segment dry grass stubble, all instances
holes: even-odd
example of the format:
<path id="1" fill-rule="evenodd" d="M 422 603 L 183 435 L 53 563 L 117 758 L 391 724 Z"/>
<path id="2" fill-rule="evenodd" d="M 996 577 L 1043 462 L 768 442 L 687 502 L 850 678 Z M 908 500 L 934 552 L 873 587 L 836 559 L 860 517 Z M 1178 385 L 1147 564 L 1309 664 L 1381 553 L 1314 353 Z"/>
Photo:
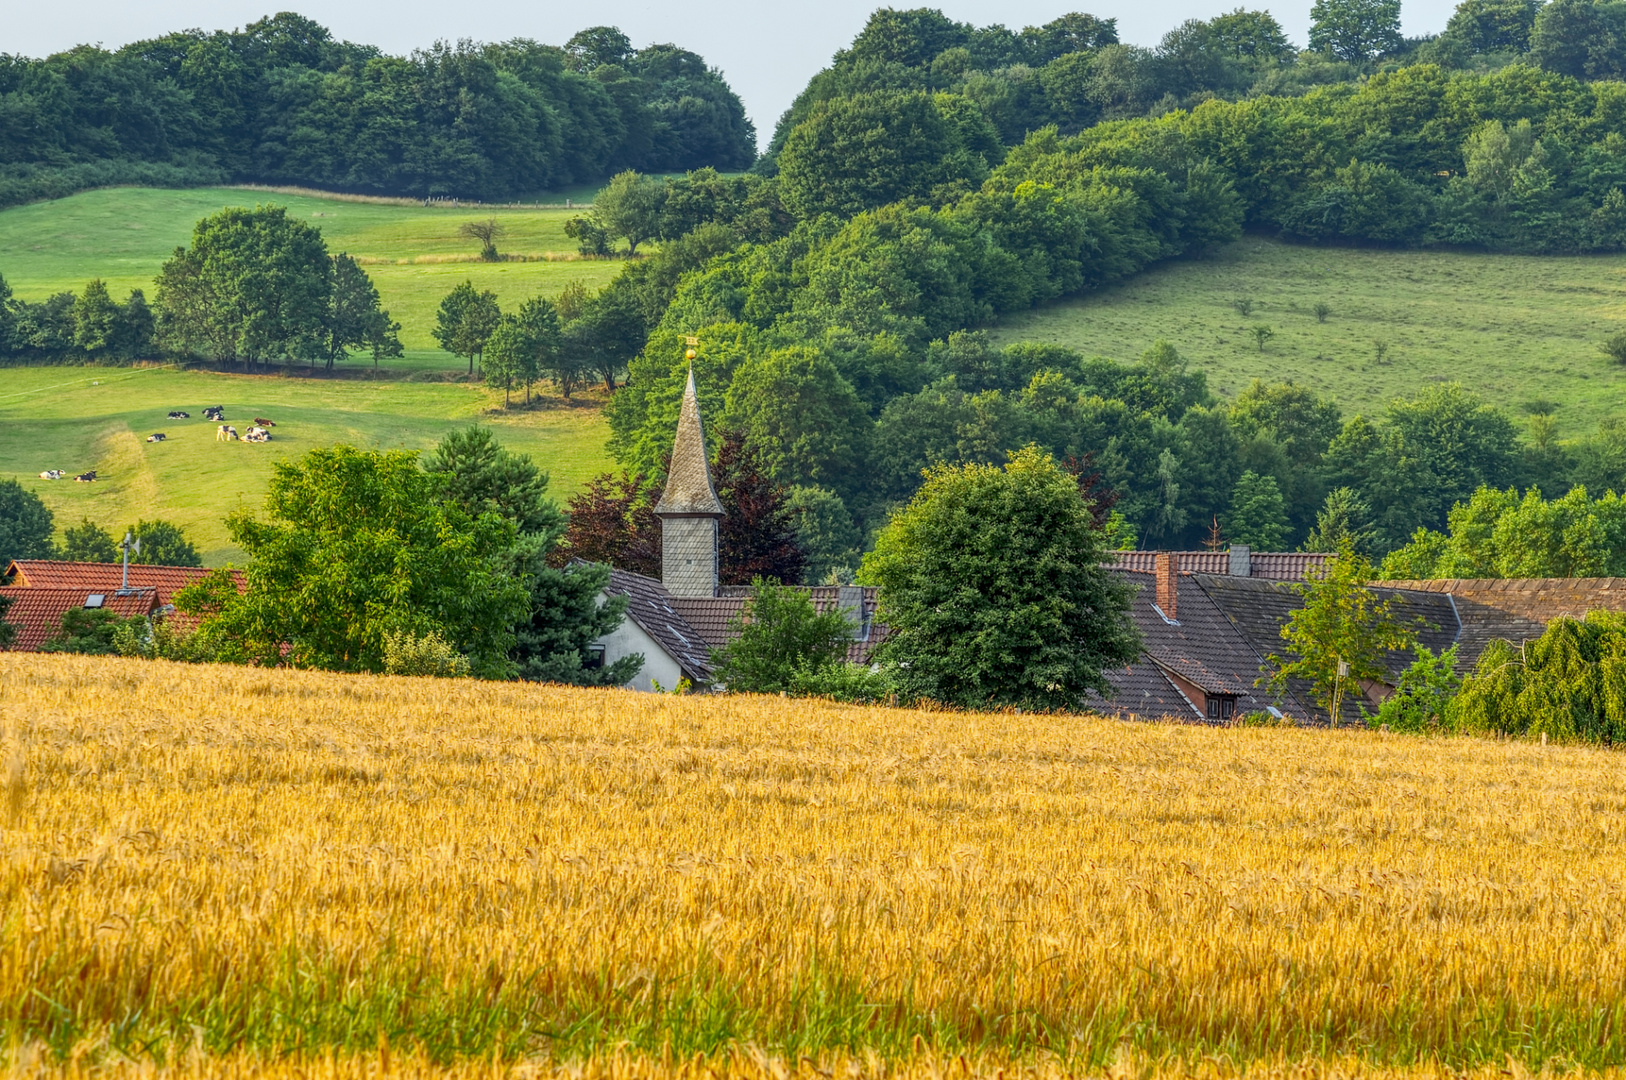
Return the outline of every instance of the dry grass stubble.
<path id="1" fill-rule="evenodd" d="M 1028 1068 L 1162 1073 L 1176 1057 L 1219 1076 L 1242 1064 L 1329 1075 L 1382 1066 L 1614 1065 L 1622 1062 L 1626 759 L 1605 750 L 1287 730 L 1213 730 L 1051 717 L 925 713 L 745 697 L 712 698 L 0 654 L 0 719 L 25 761 L 16 814 L 1 836 L 0 1024 L 21 1063 L 164 1059 L 183 1071 L 293 1058 L 368 1072 L 392 1046 L 396 1071 L 450 1062 L 586 1062 L 589 1075 L 682 1075 L 698 1053 L 726 1072 L 878 1069 L 884 1060 L 941 1074 L 1026 1062 Z"/>

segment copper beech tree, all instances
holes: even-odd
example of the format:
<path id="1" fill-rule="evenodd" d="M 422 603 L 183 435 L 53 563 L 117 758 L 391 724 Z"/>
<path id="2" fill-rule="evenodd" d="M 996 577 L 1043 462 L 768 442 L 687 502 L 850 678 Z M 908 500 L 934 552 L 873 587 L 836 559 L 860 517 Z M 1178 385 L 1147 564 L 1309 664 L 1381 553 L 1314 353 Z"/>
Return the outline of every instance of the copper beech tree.
<path id="1" fill-rule="evenodd" d="M 749 585 L 758 578 L 789 584 L 800 584 L 807 561 L 798 544 L 787 490 L 765 471 L 759 452 L 739 432 L 723 431 L 716 459 L 711 465 L 712 481 L 725 513 L 719 529 L 719 578 L 722 585 Z M 585 491 L 569 500 L 570 519 L 564 541 L 553 558 L 558 562 L 578 558 L 601 563 L 659 579 L 662 565 L 660 522 L 652 511 L 659 494 L 658 483 L 645 475 L 624 472 L 618 476 L 606 473 L 594 479 Z"/>

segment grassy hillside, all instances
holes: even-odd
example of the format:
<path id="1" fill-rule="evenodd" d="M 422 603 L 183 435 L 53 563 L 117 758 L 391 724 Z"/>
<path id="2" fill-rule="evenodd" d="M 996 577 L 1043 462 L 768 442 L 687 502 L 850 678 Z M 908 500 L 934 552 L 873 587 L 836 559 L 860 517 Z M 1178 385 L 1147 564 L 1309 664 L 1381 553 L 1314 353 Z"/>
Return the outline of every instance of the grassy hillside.
<path id="1" fill-rule="evenodd" d="M 478 420 L 493 425 L 505 446 L 528 453 L 553 476 L 553 494 L 562 499 L 608 465 L 604 449 L 607 432 L 597 400 L 590 393 L 571 406 L 551 397 L 535 411 L 501 412 L 501 395 L 473 386 L 441 382 L 323 380 L 185 372 L 154 368 L 25 368 L 0 371 L 0 478 L 15 477 L 40 495 L 55 514 L 59 531 L 87 516 L 108 529 L 119 529 L 139 518 L 168 518 L 183 526 L 211 565 L 241 556 L 230 544 L 221 518 L 234 508 L 260 506 L 274 460 L 338 441 L 384 450 L 429 448 L 449 429 Z M 203 405 L 225 404 L 227 418 L 242 432 L 256 415 L 277 421 L 273 443 L 216 442 L 215 425 L 200 418 Z M 36 474 L 46 469 L 97 470 L 101 478 L 94 484 L 40 480 Z M 191 420 L 166 421 L 170 409 L 190 411 Z M 164 443 L 145 443 L 147 435 L 161 431 L 170 437 Z"/>
<path id="2" fill-rule="evenodd" d="M 0 685 L 11 722 L 0 903 L 18 928 L 0 939 L 0 1020 L 16 1053 L 89 1075 L 105 1059 L 160 1057 L 186 1077 L 242 1072 L 258 1058 L 271 1076 L 387 1076 L 393 1061 L 434 1061 L 489 1075 L 657 1077 L 1099 1076 L 1140 1077 L 1334 1076 L 1476 1069 L 1489 1076 L 1561 1075 L 1626 1063 L 1626 952 L 1619 921 L 1626 881 L 1625 758 L 1618 750 L 1309 730 L 1126 724 L 1086 717 L 928 712 L 735 695 L 692 696 L 0 653 Z"/>
<path id="3" fill-rule="evenodd" d="M 994 334 L 1002 342 L 1030 339 L 1057 342 L 1095 355 L 1130 360 L 1159 338 L 1172 342 L 1223 396 L 1235 395 L 1254 378 L 1293 379 L 1335 397 L 1347 413 L 1378 410 L 1392 396 L 1410 394 L 1431 382 L 1457 381 L 1512 411 L 1537 400 L 1556 403 L 1562 432 L 1580 435 L 1622 407 L 1626 372 L 1599 353 L 1597 343 L 1626 327 L 1626 257 L 1530 257 L 1465 253 L 1312 248 L 1248 237 L 1205 259 L 1168 264 L 1106 292 L 1010 318 Z M 1249 328 L 1263 323 L 1275 331 L 1261 352 Z M 1323 323 L 1314 314 L 1318 301 L 1331 309 Z M 1255 305 L 1245 317 L 1234 304 L 1239 299 Z M 1388 346 L 1380 363 L 1377 343 Z"/>
<path id="4" fill-rule="evenodd" d="M 224 188 L 182 189 L 112 188 L 0 211 L 0 273 L 20 297 L 36 301 L 58 291 L 81 289 L 88 279 L 102 277 L 118 297 L 134 287 L 146 288 L 151 299 L 154 275 L 175 247 L 188 243 L 195 221 L 224 207 L 275 203 L 321 229 L 332 251 L 347 251 L 365 263 L 393 317 L 402 323 L 401 337 L 415 366 L 450 366 L 458 363 L 438 350 L 430 334 L 439 300 L 465 278 L 494 291 L 506 306 L 535 294 L 554 296 L 567 284 L 579 279 L 596 288 L 620 270 L 616 260 L 579 260 L 575 243 L 563 234 L 564 222 L 581 211 L 559 207 L 507 209 L 381 204 L 267 191 Z M 498 249 L 506 253 L 557 256 L 557 261 L 483 263 L 476 260 L 479 244 L 456 235 L 460 223 L 497 216 L 509 230 Z"/>

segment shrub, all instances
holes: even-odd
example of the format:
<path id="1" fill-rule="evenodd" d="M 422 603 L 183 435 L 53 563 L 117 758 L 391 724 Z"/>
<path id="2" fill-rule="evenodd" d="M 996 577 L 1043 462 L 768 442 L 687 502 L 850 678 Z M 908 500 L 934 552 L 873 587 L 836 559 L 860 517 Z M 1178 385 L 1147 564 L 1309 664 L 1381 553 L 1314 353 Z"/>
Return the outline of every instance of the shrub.
<path id="1" fill-rule="evenodd" d="M 1548 735 L 1558 740 L 1614 744 L 1626 737 L 1626 614 L 1594 610 L 1582 620 L 1563 618 L 1552 623 L 1541 637 L 1516 647 L 1505 641 L 1494 641 L 1482 654 L 1474 672 L 1467 677 L 1448 714 L 1448 721 L 1455 732 L 1523 736 Z"/>
<path id="2" fill-rule="evenodd" d="M 386 632 L 384 647 L 384 667 L 387 674 L 452 678 L 468 677 L 470 673 L 470 660 L 460 653 L 437 631 L 421 635 L 402 630 Z"/>
<path id="3" fill-rule="evenodd" d="M 1386 726 L 1393 731 L 1419 733 L 1445 729 L 1448 709 L 1462 682 L 1454 672 L 1459 648 L 1455 645 L 1437 655 L 1420 643 L 1416 648 L 1417 658 L 1401 675 L 1394 692 L 1367 721 L 1373 728 Z"/>
<path id="4" fill-rule="evenodd" d="M 822 668 L 837 664 L 852 638 L 852 625 L 842 611 L 817 613 L 808 592 L 759 577 L 753 581 L 751 597 L 730 624 L 736 636 L 713 656 L 715 679 L 730 690 L 763 693 L 796 691 L 798 678 L 813 679 Z"/>

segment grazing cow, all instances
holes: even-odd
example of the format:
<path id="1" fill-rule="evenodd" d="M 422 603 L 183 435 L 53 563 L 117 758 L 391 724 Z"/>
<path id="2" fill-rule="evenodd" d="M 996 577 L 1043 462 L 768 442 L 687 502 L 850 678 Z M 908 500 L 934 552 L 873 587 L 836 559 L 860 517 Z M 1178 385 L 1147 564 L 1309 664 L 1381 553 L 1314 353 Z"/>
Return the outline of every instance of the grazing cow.
<path id="1" fill-rule="evenodd" d="M 172 420 L 189 418 L 189 413 L 185 411 L 176 411 L 172 410 L 168 414 L 167 418 Z"/>
<path id="2" fill-rule="evenodd" d="M 255 425 L 264 428 L 269 428 L 277 426 L 274 422 L 265 418 L 257 417 L 253 420 Z"/>
<path id="3" fill-rule="evenodd" d="M 97 478 L 97 473 L 93 470 L 79 475 L 75 477 L 75 482 L 94 482 Z"/>
<path id="4" fill-rule="evenodd" d="M 48 470 L 40 472 L 39 476 L 41 479 L 52 480 L 58 480 L 62 478 L 64 474 L 62 470 Z"/>
<path id="5" fill-rule="evenodd" d="M 217 441 L 228 441 L 237 440 L 239 437 L 235 428 L 225 424 L 220 424 L 217 429 Z"/>
<path id="6" fill-rule="evenodd" d="M 155 433 L 150 435 L 146 440 L 149 443 L 161 442 L 166 440 L 167 436 L 163 433 Z"/>

